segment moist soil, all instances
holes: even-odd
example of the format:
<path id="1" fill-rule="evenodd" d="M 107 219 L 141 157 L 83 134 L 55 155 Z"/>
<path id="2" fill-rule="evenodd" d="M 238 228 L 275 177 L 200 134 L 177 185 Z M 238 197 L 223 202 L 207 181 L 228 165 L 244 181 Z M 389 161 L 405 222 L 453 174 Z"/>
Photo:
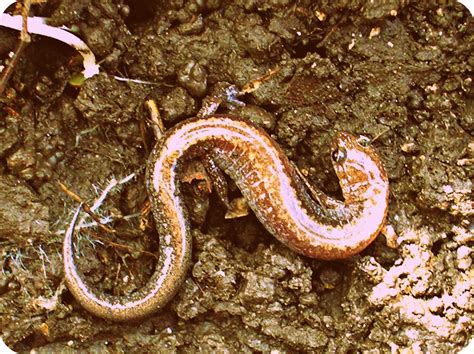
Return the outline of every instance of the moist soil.
<path id="1" fill-rule="evenodd" d="M 472 73 L 474 62 L 474 22 L 467 9 L 453 1 L 308 1 L 274 0 L 140 1 L 58 0 L 32 6 L 31 15 L 49 17 L 51 25 L 75 27 L 101 63 L 101 73 L 81 83 L 70 79 L 82 70 L 81 57 L 73 48 L 56 40 L 33 34 L 0 100 L 0 330 L 3 341 L 15 351 L 44 353 L 83 350 L 98 352 L 420 352 L 455 353 L 468 344 L 473 330 L 473 216 L 474 100 Z M 333 196 L 341 196 L 331 164 L 329 143 L 338 130 L 371 137 L 390 178 L 389 229 L 362 253 L 344 261 L 321 261 L 297 255 L 270 235 L 251 212 L 242 217 L 228 219 L 216 193 L 202 193 L 203 173 L 190 172 L 181 188 L 193 222 L 193 259 L 186 279 L 178 294 L 167 306 L 149 318 L 124 324 L 99 319 L 82 308 L 64 285 L 62 265 L 62 238 L 79 203 L 61 189 L 59 182 L 90 205 L 111 182 L 135 173 L 134 178 L 112 189 L 96 214 L 113 219 L 114 235 L 92 226 L 76 237 L 77 267 L 94 290 L 120 296 L 141 288 L 153 272 L 155 259 L 142 250 L 157 251 L 157 235 L 148 208 L 144 167 L 155 139 L 145 101 L 155 101 L 166 129 L 195 114 L 228 85 L 252 89 L 238 98 L 246 105 L 221 104 L 217 112 L 244 116 L 266 129 L 307 177 L 308 181 Z M 17 31 L 0 28 L 0 57 L 4 66 L 19 37 Z M 240 196 L 230 180 L 230 199 Z M 113 76 L 150 82 L 119 81 Z"/>

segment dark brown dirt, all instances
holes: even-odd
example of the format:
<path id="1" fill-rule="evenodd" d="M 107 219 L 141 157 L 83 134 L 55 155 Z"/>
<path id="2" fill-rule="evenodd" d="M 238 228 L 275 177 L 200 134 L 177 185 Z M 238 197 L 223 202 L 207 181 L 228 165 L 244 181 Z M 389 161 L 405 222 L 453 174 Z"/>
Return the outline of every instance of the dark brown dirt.
<path id="1" fill-rule="evenodd" d="M 56 0 L 33 8 L 34 15 L 52 17 L 52 25 L 78 25 L 81 35 L 101 61 L 101 74 L 88 79 L 79 89 L 68 84 L 71 75 L 81 71 L 77 53 L 66 45 L 50 38 L 34 36 L 15 71 L 0 106 L 0 336 L 16 351 L 56 352 L 83 349 L 100 352 L 210 352 L 295 351 L 330 352 L 456 352 L 467 345 L 473 331 L 473 217 L 474 99 L 472 76 L 474 61 L 474 20 L 463 6 L 452 1 L 322 1 L 317 5 L 310 1 L 272 0 L 142 1 Z M 94 242 L 95 236 L 111 238 L 96 228 L 79 241 L 79 267 L 95 289 L 121 295 L 141 287 L 153 271 L 153 259 L 135 250 L 156 250 L 156 235 L 152 223 L 141 232 L 139 214 L 147 201 L 143 171 L 153 140 L 144 100 L 154 98 L 168 127 L 196 113 L 214 88 L 232 84 L 240 88 L 272 70 L 277 72 L 241 100 L 248 105 L 239 111 L 268 130 L 300 168 L 308 171 L 310 180 L 332 195 L 338 195 L 338 181 L 331 169 L 328 143 L 336 131 L 344 130 L 372 137 L 389 174 L 391 186 L 389 222 L 398 236 L 396 249 L 388 247 L 382 234 L 364 253 L 342 262 L 322 262 L 297 255 L 273 239 L 253 216 L 225 221 L 223 209 L 212 194 L 204 223 L 194 226 L 193 264 L 188 277 L 173 302 L 153 317 L 136 323 L 115 324 L 92 316 L 79 306 L 62 282 L 62 235 L 77 204 L 59 189 L 59 181 L 90 203 L 113 177 L 122 178 L 135 171 L 138 177 L 110 195 L 100 213 L 113 216 L 120 235 L 110 240 L 134 248 L 132 252 Z M 0 28 L 0 57 L 3 62 L 15 44 L 18 32 Z M 111 75 L 151 81 L 154 85 L 120 82 Z M 204 219 L 197 203 L 193 205 L 194 220 Z"/>

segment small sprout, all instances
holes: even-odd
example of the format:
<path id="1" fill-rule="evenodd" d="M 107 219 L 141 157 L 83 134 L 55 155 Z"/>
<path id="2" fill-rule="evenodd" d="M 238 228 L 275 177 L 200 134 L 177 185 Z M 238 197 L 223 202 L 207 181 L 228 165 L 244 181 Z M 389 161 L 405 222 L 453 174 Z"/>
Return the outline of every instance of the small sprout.
<path id="1" fill-rule="evenodd" d="M 76 88 L 80 88 L 83 84 L 85 80 L 85 78 L 83 74 L 81 73 L 75 73 L 70 77 L 69 82 L 69 83 L 72 87 Z"/>

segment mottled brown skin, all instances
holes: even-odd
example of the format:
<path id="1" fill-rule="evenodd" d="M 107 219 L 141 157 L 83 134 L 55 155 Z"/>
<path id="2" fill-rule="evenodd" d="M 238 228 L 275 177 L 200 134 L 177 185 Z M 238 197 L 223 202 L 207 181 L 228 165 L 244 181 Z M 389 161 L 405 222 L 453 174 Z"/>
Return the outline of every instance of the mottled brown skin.
<path id="1" fill-rule="evenodd" d="M 72 226 L 68 231 L 64 244 L 65 271 L 67 284 L 75 297 L 86 309 L 101 317 L 118 321 L 135 319 L 151 314 L 163 306 L 171 299 L 182 284 L 188 268 L 191 255 L 191 239 L 187 213 L 179 192 L 177 172 L 181 163 L 187 159 L 204 154 L 208 155 L 234 180 L 258 218 L 270 233 L 293 250 L 308 257 L 330 260 L 346 258 L 361 251 L 377 236 L 385 221 L 388 205 L 388 180 L 380 160 L 373 149 L 365 145 L 365 141 L 346 133 L 340 133 L 335 139 L 333 145 L 333 164 L 341 185 L 344 202 L 333 199 L 318 191 L 316 196 L 322 206 L 311 198 L 296 170 L 280 148 L 263 130 L 241 119 L 228 116 L 211 116 L 204 119 L 189 119 L 170 129 L 156 146 L 149 159 L 147 169 L 147 184 L 160 241 L 160 253 L 155 273 L 145 287 L 133 294 L 121 298 L 94 294 L 80 278 L 75 267 L 72 252 Z"/>

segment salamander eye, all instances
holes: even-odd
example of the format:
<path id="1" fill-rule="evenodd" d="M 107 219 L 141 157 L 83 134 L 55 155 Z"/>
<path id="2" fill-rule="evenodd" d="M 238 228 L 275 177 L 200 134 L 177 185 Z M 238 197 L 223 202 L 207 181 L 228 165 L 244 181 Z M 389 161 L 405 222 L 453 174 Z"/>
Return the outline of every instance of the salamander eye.
<path id="1" fill-rule="evenodd" d="M 369 138 L 363 135 L 360 135 L 357 140 L 357 143 L 363 147 L 368 147 L 370 145 L 371 141 Z"/>
<path id="2" fill-rule="evenodd" d="M 332 160 L 335 162 L 339 163 L 343 161 L 347 156 L 346 150 L 342 148 L 341 148 L 334 150 L 331 155 Z"/>

